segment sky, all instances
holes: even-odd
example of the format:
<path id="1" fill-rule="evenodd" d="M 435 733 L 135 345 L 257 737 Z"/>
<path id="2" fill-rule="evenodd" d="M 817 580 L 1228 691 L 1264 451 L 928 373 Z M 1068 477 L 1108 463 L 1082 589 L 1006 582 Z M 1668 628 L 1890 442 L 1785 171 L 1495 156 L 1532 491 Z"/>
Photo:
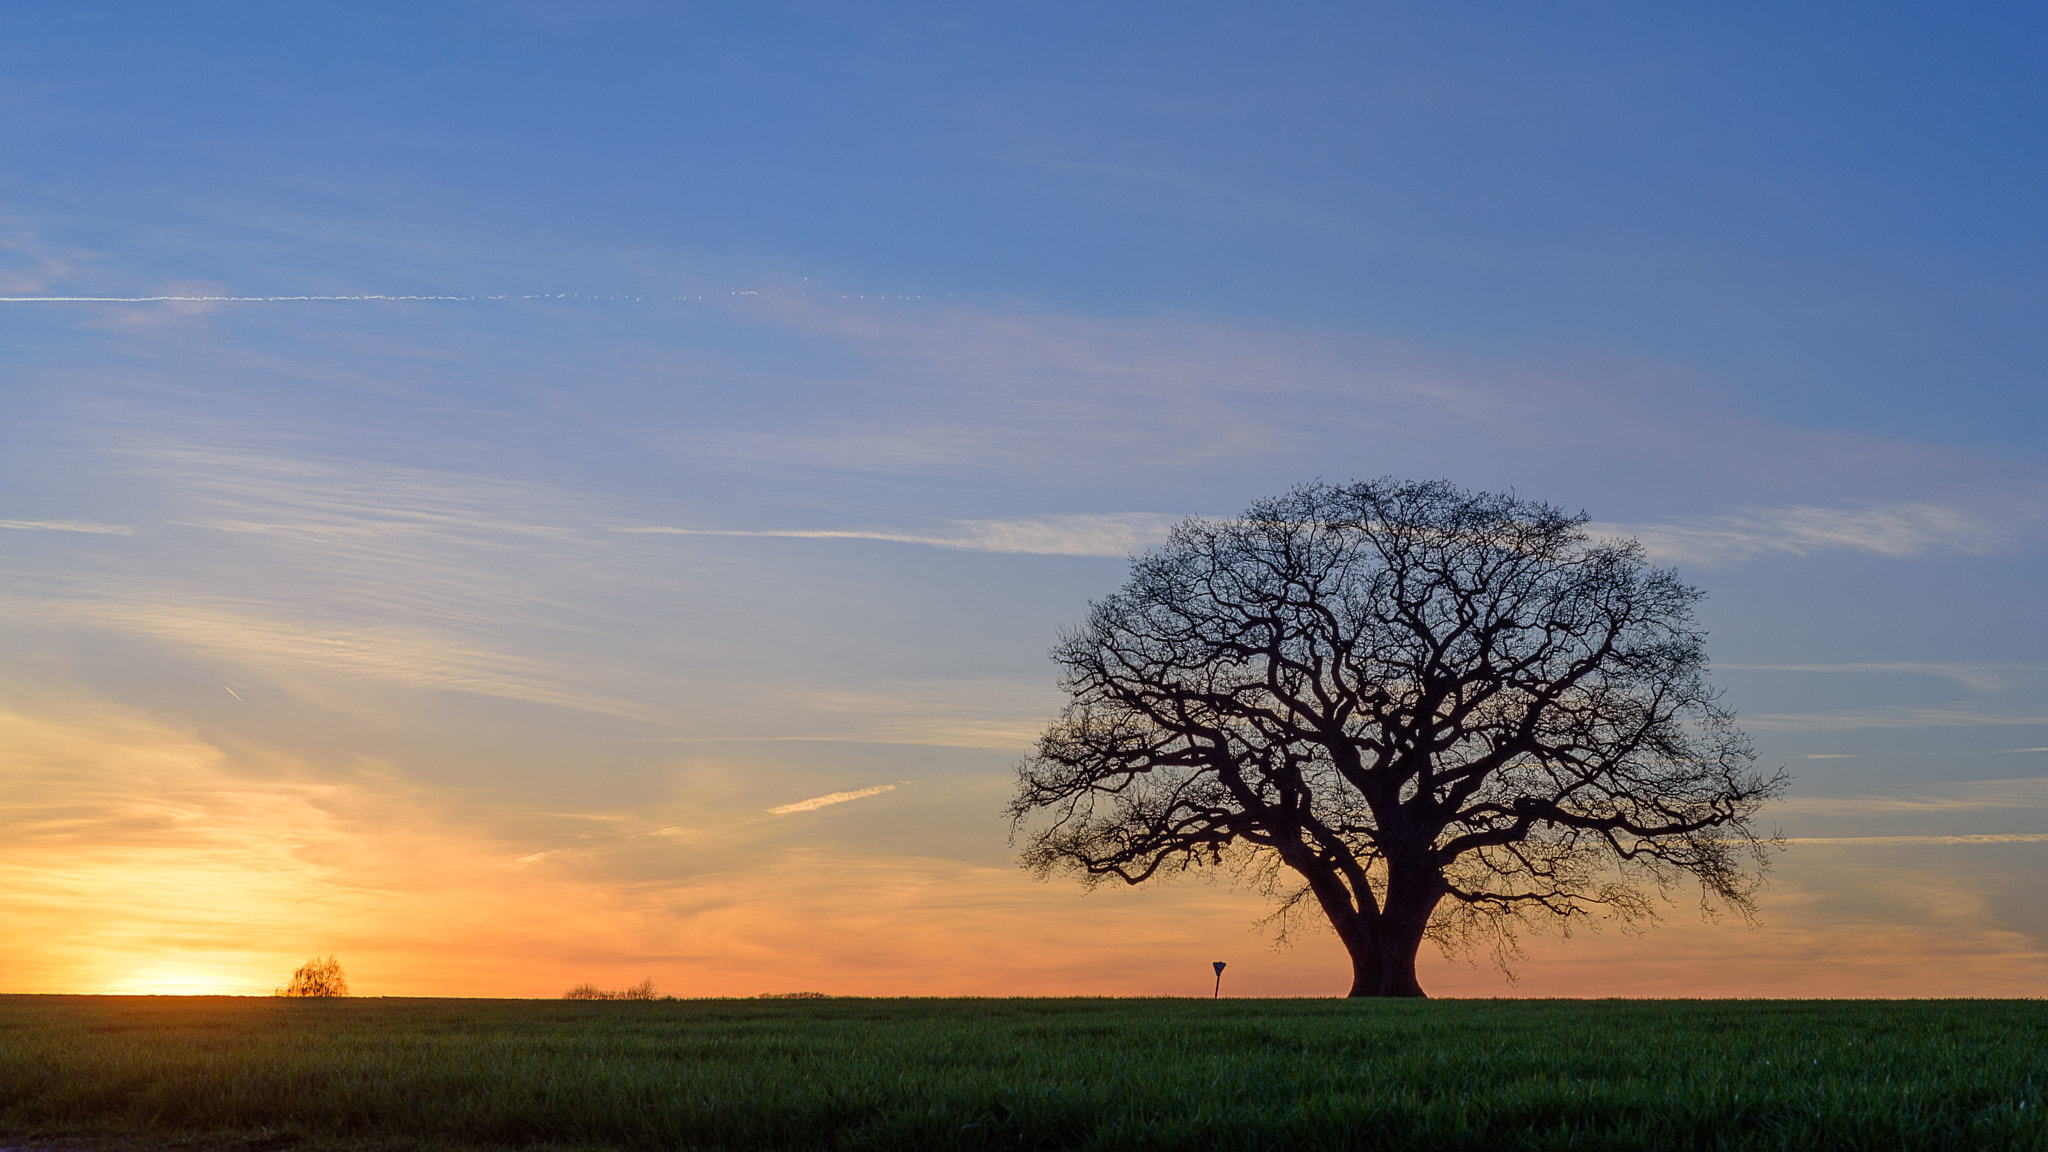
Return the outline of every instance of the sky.
<path id="1" fill-rule="evenodd" d="M 64 3 L 0 11 L 0 992 L 268 993 L 309 956 L 337 956 L 357 994 L 538 996 L 649 979 L 670 995 L 1204 995 L 1220 958 L 1235 995 L 1338 995 L 1349 969 L 1327 932 L 1275 948 L 1258 893 L 1204 879 L 1093 891 L 1021 872 L 1002 812 L 1018 763 L 1062 701 L 1047 650 L 1180 517 L 1225 516 L 1304 481 L 1436 477 L 1578 509 L 1701 587 L 1714 675 L 1765 764 L 1793 777 L 1762 823 L 1785 836 L 1755 923 L 1705 919 L 1681 891 L 1655 928 L 1531 935 L 1509 974 L 1482 957 L 1424 955 L 1424 987 L 1447 996 L 2043 996 L 2048 986 L 2048 613 L 2048 394 L 2048 15 L 2025 5 L 1209 4 Z"/>

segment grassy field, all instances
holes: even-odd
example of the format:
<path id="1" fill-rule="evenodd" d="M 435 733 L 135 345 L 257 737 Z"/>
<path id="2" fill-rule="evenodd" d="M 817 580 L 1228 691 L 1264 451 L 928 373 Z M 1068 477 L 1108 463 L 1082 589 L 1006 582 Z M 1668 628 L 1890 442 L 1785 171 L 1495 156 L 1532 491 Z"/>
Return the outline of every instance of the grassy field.
<path id="1" fill-rule="evenodd" d="M 1362 1149 L 1668 1148 L 1909 1149 L 2048 1148 L 2048 1002 L 893 1000 L 593 1002 L 377 999 L 313 1000 L 0 996 L 0 1147 L 422 1149 L 501 1146 L 657 1149 Z"/>

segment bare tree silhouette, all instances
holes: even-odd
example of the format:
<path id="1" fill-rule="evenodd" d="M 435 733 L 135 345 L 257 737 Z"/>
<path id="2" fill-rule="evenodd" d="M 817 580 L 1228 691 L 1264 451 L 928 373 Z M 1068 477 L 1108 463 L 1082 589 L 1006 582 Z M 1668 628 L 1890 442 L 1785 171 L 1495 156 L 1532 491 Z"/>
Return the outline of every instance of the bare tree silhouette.
<path id="1" fill-rule="evenodd" d="M 1748 917 L 1769 846 L 1749 824 L 1786 778 L 1755 771 L 1753 751 L 1712 688 L 1693 608 L 1702 593 L 1647 563 L 1635 541 L 1593 541 L 1583 516 L 1506 494 L 1468 493 L 1448 483 L 1383 480 L 1339 486 L 1311 483 L 1226 521 L 1186 521 L 1053 649 L 1070 701 L 1022 766 L 1010 813 L 1027 869 L 1138 884 L 1164 872 L 1222 865 L 1240 867 L 1280 902 L 1274 917 L 1284 941 L 1294 913 L 1316 906 L 1351 954 L 1351 996 L 1420 996 L 1416 952 L 1430 938 L 1450 953 L 1486 943 L 1505 970 L 1521 926 L 1605 911 L 1628 922 L 1654 918 L 1657 897 L 1688 875 L 1699 884 L 1703 912 L 1726 907 Z"/>
<path id="2" fill-rule="evenodd" d="M 295 971 L 288 986 L 276 989 L 275 995 L 283 997 L 347 997 L 350 993 L 342 968 L 333 956 L 323 959 L 317 958 L 311 959 Z"/>
<path id="3" fill-rule="evenodd" d="M 621 990 L 605 990 L 588 981 L 565 992 L 562 998 L 572 1000 L 659 1000 L 653 981 L 650 977 L 637 984 Z"/>

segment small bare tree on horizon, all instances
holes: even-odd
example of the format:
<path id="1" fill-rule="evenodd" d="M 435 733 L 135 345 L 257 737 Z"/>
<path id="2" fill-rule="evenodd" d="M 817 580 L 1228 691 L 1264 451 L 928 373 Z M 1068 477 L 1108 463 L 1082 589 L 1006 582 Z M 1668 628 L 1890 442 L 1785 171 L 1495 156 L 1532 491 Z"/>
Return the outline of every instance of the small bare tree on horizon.
<path id="1" fill-rule="evenodd" d="M 275 995 L 281 997 L 345 997 L 350 994 L 344 973 L 336 958 L 331 956 L 324 959 L 314 957 L 295 971 L 288 986 L 276 989 Z"/>
<path id="2" fill-rule="evenodd" d="M 1069 702 L 1022 766 L 1009 810 L 1027 870 L 1138 884 L 1163 873 L 1233 865 L 1276 898 L 1283 942 L 1291 914 L 1316 907 L 1346 947 L 1353 967 L 1349 996 L 1423 996 L 1415 961 L 1425 938 L 1452 952 L 1487 943 L 1505 971 L 1521 925 L 1570 922 L 1598 909 L 1627 922 L 1654 919 L 1657 900 L 1684 876 L 1698 882 L 1703 912 L 1723 907 L 1749 917 L 1770 844 L 1750 823 L 1787 778 L 1757 771 L 1749 742 L 1717 700 L 1693 610 L 1703 593 L 1647 562 L 1637 542 L 1592 540 L 1585 515 L 1508 495 L 1389 478 L 1340 486 L 1312 482 L 1225 521 L 1185 520 L 1161 547 L 1133 560 L 1131 578 L 1054 647 Z"/>
<path id="3" fill-rule="evenodd" d="M 653 980 L 650 976 L 638 984 L 619 990 L 605 990 L 590 982 L 585 982 L 565 992 L 562 999 L 570 1000 L 626 1000 L 649 1001 L 659 999 Z"/>

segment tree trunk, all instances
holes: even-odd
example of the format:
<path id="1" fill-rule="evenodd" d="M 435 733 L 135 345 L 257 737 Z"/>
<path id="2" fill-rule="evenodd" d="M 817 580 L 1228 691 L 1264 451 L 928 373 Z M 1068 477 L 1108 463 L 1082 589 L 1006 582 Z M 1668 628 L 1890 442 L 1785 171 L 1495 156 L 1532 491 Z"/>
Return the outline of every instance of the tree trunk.
<path id="1" fill-rule="evenodd" d="M 1396 939 L 1389 938 L 1382 940 L 1379 989 L 1376 995 L 1384 997 L 1426 998 L 1427 994 L 1420 986 L 1416 971 L 1416 963 L 1421 941 L 1420 933 L 1416 933 L 1412 938 Z"/>
<path id="2" fill-rule="evenodd" d="M 1352 958 L 1354 978 L 1349 997 L 1426 997 L 1416 973 L 1417 956 L 1433 909 L 1441 896 L 1442 880 L 1426 873 L 1420 878 L 1398 872 L 1391 877 L 1383 913 L 1369 924 L 1357 924 L 1351 932 L 1339 932 Z"/>
<path id="3" fill-rule="evenodd" d="M 1399 997 L 1426 998 L 1427 994 L 1420 986 L 1416 970 L 1416 962 L 1421 942 L 1420 931 L 1411 933 L 1390 925 L 1377 932 L 1367 930 L 1356 935 L 1346 934 L 1344 940 L 1352 960 L 1353 982 L 1347 997 Z"/>
<path id="4" fill-rule="evenodd" d="M 1445 890 L 1441 875 L 1431 864 L 1397 864 L 1390 870 L 1384 903 L 1376 907 L 1369 892 L 1355 896 L 1334 869 L 1313 858 L 1300 854 L 1286 862 L 1301 873 L 1352 959 L 1353 981 L 1347 997 L 1426 997 L 1416 974 L 1416 958 L 1432 912 Z"/>
<path id="5" fill-rule="evenodd" d="M 1346 938 L 1345 942 L 1350 953 L 1354 975 L 1353 983 L 1347 996 L 1351 998 L 1378 996 L 1382 980 L 1382 959 L 1380 951 L 1371 940 L 1362 941 L 1362 946 L 1355 946 L 1350 938 Z"/>

